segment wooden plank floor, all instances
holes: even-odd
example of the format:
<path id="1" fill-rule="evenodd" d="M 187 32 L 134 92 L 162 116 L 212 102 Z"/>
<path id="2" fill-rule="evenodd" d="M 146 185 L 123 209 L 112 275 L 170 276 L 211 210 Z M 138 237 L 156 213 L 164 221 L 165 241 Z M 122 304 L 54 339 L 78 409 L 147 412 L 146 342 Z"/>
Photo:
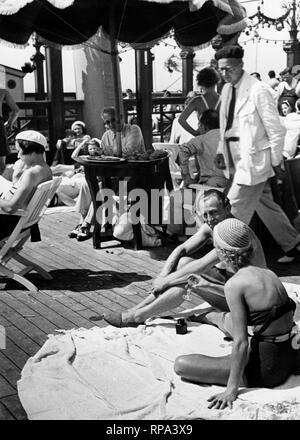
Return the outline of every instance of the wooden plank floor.
<path id="1" fill-rule="evenodd" d="M 41 290 L 37 293 L 30 293 L 17 283 L 0 278 L 0 324 L 6 328 L 6 348 L 0 351 L 0 420 L 23 420 L 27 417 L 17 396 L 17 384 L 22 369 L 28 358 L 36 353 L 46 340 L 48 335 L 58 329 L 68 329 L 80 327 L 90 328 L 96 325 L 101 327 L 107 324 L 103 321 L 92 321 L 90 317 L 102 315 L 104 312 L 122 310 L 131 306 L 145 298 L 151 286 L 152 277 L 157 275 L 172 248 L 163 247 L 156 249 L 137 251 L 122 248 L 115 242 L 106 243 L 105 248 L 98 250 L 93 249 L 91 240 L 80 243 L 68 238 L 68 233 L 77 224 L 78 216 L 75 212 L 58 212 L 54 210 L 51 214 L 45 215 L 41 222 L 42 241 L 37 243 L 28 243 L 25 248 L 26 254 L 52 274 L 53 280 L 47 282 L 34 273 L 28 276 Z M 268 263 L 281 276 L 300 275 L 299 264 L 291 265 L 283 269 L 273 264 L 279 252 L 273 245 L 268 251 Z M 183 307 L 190 307 L 200 302 L 193 296 Z"/>

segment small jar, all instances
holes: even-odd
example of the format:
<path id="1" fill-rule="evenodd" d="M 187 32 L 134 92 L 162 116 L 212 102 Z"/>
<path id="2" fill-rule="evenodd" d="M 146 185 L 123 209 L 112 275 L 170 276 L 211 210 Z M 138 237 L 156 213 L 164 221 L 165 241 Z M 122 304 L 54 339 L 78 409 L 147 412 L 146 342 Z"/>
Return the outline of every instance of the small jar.
<path id="1" fill-rule="evenodd" d="M 187 325 L 184 319 L 182 318 L 180 319 L 178 319 L 176 325 L 176 334 L 186 334 L 187 332 Z"/>

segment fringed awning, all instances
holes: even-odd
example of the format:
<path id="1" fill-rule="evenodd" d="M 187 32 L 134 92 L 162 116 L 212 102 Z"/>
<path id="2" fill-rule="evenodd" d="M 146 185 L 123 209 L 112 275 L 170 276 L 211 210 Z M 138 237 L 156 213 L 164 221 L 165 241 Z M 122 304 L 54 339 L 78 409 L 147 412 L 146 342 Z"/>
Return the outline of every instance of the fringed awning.
<path id="1" fill-rule="evenodd" d="M 116 36 L 117 40 L 129 43 L 145 43 L 163 37 L 173 28 L 175 38 L 180 45 L 190 47 L 200 46 L 209 41 L 218 33 L 228 36 L 241 32 L 247 26 L 245 10 L 237 0 L 90 0 L 0 0 L 0 39 L 13 43 L 23 45 L 27 42 L 33 32 L 50 42 L 63 45 L 77 45 L 89 40 L 101 26 L 105 32 L 110 33 L 109 7 L 113 1 Z"/>
<path id="2" fill-rule="evenodd" d="M 35 0 L 0 0 L 0 14 L 7 15 L 13 14 L 17 13 L 17 12 L 28 4 L 32 3 Z M 74 2 L 74 0 L 46 0 L 55 7 L 59 9 L 63 9 L 68 7 L 72 5 Z"/>
<path id="3" fill-rule="evenodd" d="M 233 15 L 233 12 L 230 4 L 230 0 L 212 0 L 212 2 L 214 6 L 228 13 Z M 202 8 L 201 7 L 209 0 L 176 0 L 179 1 L 187 2 L 189 3 L 189 7 L 191 11 L 195 11 Z M 167 4 L 172 2 L 175 0 L 140 0 L 142 1 L 146 1 Z"/>

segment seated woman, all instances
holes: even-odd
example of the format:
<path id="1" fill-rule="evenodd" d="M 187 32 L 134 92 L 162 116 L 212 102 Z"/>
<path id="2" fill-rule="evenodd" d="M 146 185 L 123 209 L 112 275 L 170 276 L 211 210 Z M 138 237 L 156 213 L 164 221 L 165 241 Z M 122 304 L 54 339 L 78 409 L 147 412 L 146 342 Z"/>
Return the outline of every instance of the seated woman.
<path id="1" fill-rule="evenodd" d="M 79 166 L 77 167 L 72 166 L 74 170 L 66 171 L 65 174 L 57 191 L 57 195 L 60 201 L 62 201 L 65 205 L 70 206 L 75 206 L 76 202 L 76 198 L 78 197 L 81 188 L 85 179 L 83 167 Z M 74 160 L 79 156 L 83 154 L 88 154 L 91 156 L 95 156 L 103 154 L 103 150 L 101 148 L 101 141 L 96 138 L 90 139 L 90 137 L 85 137 L 76 147 L 72 153 L 71 159 Z"/>
<path id="2" fill-rule="evenodd" d="M 57 150 L 53 160 L 52 167 L 54 173 L 56 174 L 65 169 L 58 164 L 69 166 L 74 166 L 74 161 L 72 158 L 72 154 L 76 147 L 85 140 L 89 140 L 90 136 L 86 132 L 86 127 L 84 122 L 80 121 L 75 121 L 71 127 L 71 134 L 63 139 L 58 139 L 56 146 Z M 71 169 L 67 167 L 65 170 L 67 171 Z"/>
<path id="3" fill-rule="evenodd" d="M 232 355 L 221 357 L 211 357 L 199 354 L 192 354 L 178 357 L 175 362 L 175 372 L 186 380 L 199 383 L 227 385 L 225 392 L 209 398 L 209 408 L 222 409 L 228 406 L 231 408 L 238 395 L 239 387 L 260 387 L 273 388 L 283 383 L 290 375 L 299 371 L 300 363 L 300 351 L 293 348 L 292 340 L 294 336 L 292 330 L 294 325 L 293 316 L 296 306 L 294 302 L 289 298 L 284 287 L 276 275 L 268 269 L 254 266 L 249 263 L 253 251 L 248 226 L 236 219 L 229 218 L 215 226 L 213 234 L 214 244 L 220 260 L 224 263 L 226 270 L 232 274 L 224 286 L 225 297 L 212 297 L 209 293 L 202 295 L 203 299 L 222 312 L 210 311 L 199 321 L 217 326 L 233 339 Z M 252 326 L 253 334 L 248 344 L 248 326 Z"/>
<path id="4" fill-rule="evenodd" d="M 208 67 L 201 70 L 197 75 L 197 83 L 199 87 L 203 90 L 203 94 L 198 95 L 193 99 L 192 99 L 182 112 L 178 120 L 182 127 L 187 131 L 193 136 L 200 135 L 199 130 L 195 129 L 188 123 L 188 119 L 193 112 L 197 112 L 199 120 L 202 113 L 206 110 L 210 109 L 219 111 L 220 101 L 220 95 L 216 91 L 216 87 L 220 80 L 220 76 L 216 70 L 212 67 Z"/>
<path id="5" fill-rule="evenodd" d="M 80 223 L 69 233 L 69 238 L 77 238 L 78 241 L 83 241 L 91 237 L 90 229 L 94 212 L 92 202 L 88 185 L 83 174 L 81 180 L 77 180 L 73 186 L 73 190 L 64 185 L 59 187 L 58 196 L 63 200 L 65 200 L 66 196 L 71 196 L 70 191 L 74 191 L 73 195 L 77 198 L 76 203 L 74 199 L 74 203 L 77 212 L 81 213 Z M 93 138 L 87 141 L 84 141 L 76 148 L 72 154 L 72 158 L 74 159 L 79 156 L 81 151 L 87 148 L 88 152 L 90 156 L 99 156 L 103 155 L 103 149 L 101 145 L 101 140 L 97 138 Z M 69 179 L 71 182 L 72 178 Z M 65 193 L 68 192 L 68 195 Z M 100 181 L 99 185 L 101 185 Z"/>
<path id="6" fill-rule="evenodd" d="M 37 187 L 41 183 L 52 179 L 52 173 L 50 168 L 44 160 L 44 154 L 47 143 L 46 138 L 38 132 L 33 130 L 29 130 L 18 133 L 16 137 L 16 148 L 18 152 L 18 157 L 22 163 L 18 162 L 18 167 L 16 167 L 14 179 L 4 192 L 0 190 L 1 195 L 0 200 L 0 208 L 7 213 L 12 214 L 18 209 L 26 207 Z M 0 240 L 10 235 L 19 220 L 19 216 L 0 214 Z"/>

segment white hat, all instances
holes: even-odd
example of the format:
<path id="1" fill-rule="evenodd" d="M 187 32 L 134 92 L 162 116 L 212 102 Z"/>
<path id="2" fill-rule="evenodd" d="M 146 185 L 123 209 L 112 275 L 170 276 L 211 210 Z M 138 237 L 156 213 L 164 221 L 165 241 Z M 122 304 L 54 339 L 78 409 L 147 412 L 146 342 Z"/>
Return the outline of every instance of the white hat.
<path id="1" fill-rule="evenodd" d="M 85 128 L 85 123 L 81 121 L 76 121 L 72 124 L 71 129 L 73 131 L 76 125 L 83 126 L 81 127 Z"/>
<path id="2" fill-rule="evenodd" d="M 34 142 L 41 145 L 42 145 L 45 149 L 47 145 L 47 141 L 45 137 L 40 133 L 34 130 L 24 130 L 26 131 L 22 131 L 16 135 L 16 140 L 22 140 Z"/>

